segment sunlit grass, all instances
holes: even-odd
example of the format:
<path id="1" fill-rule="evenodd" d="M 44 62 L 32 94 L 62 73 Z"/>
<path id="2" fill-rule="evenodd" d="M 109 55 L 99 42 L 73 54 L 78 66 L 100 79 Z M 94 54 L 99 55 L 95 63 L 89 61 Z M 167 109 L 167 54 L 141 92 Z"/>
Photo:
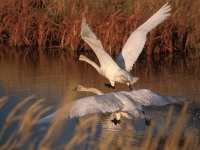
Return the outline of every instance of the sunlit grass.
<path id="1" fill-rule="evenodd" d="M 61 145 L 56 145 L 56 148 L 69 149 L 73 149 L 82 146 L 82 149 L 86 144 L 88 149 L 103 149 L 101 150 L 110 149 L 131 149 L 154 150 L 159 149 L 170 150 L 175 149 L 173 150 L 181 149 L 185 150 L 192 149 L 199 149 L 199 138 L 195 132 L 193 128 L 189 128 L 184 132 L 184 127 L 188 121 L 187 108 L 188 110 L 188 102 L 186 102 L 176 122 L 171 129 L 169 127 L 170 121 L 173 114 L 173 107 L 170 107 L 167 117 L 166 123 L 164 128 L 160 128 L 157 134 L 153 134 L 154 123 L 152 123 L 147 131 L 143 133 L 144 135 L 140 142 L 138 144 L 134 144 L 133 140 L 138 138 L 137 131 L 131 132 L 135 129 L 129 125 L 129 127 L 117 132 L 117 134 L 112 133 L 107 135 L 103 139 L 95 140 L 95 133 L 97 132 L 97 128 L 96 124 L 98 120 L 98 115 L 92 115 L 86 118 L 80 119 L 78 124 L 76 126 L 73 135 L 70 140 L 60 144 Z M 0 145 L 0 149 L 19 149 L 23 148 L 30 149 L 53 149 L 54 140 L 56 140 L 61 132 L 65 132 L 66 138 L 69 134 L 63 129 L 63 125 L 62 121 L 56 121 L 46 127 L 39 125 L 35 125 L 36 121 L 46 112 L 51 109 L 50 107 L 44 108 L 43 99 L 39 99 L 24 109 L 24 108 L 35 96 L 30 96 L 25 99 L 20 101 L 11 111 L 7 116 L 2 128 L 0 132 L 0 141 L 4 137 L 6 132 L 13 123 L 17 122 L 15 129 L 9 136 L 6 142 L 2 145 Z M 4 97 L 0 99 L 0 103 L 2 107 L 8 98 Z M 45 131 L 42 139 L 37 139 L 40 132 Z M 34 135 L 34 138 L 31 136 Z M 23 107 L 23 111 L 21 110 Z"/>
<path id="2" fill-rule="evenodd" d="M 158 9 L 166 3 L 161 0 L 155 1 L 157 2 L 140 0 L 135 1 L 117 0 L 99 0 L 95 1 L 89 0 L 81 1 L 83 0 L 76 0 L 72 2 L 68 0 L 34 0 L 26 1 L 16 0 L 12 1 L 2 0 L 0 3 L 0 34 L 1 32 L 0 42 L 10 46 L 17 46 L 21 47 L 25 46 L 38 45 L 61 48 L 69 50 L 91 50 L 91 48 L 81 40 L 80 32 L 81 21 L 84 15 L 92 29 L 102 42 L 105 49 L 111 54 L 118 53 L 123 46 L 131 32 L 132 32 L 158 10 Z M 171 15 L 167 20 L 152 31 L 148 36 L 145 46 L 145 53 L 149 55 L 161 53 L 186 52 L 194 53 L 200 55 L 199 49 L 200 35 L 199 37 L 200 29 L 198 23 L 200 22 L 199 15 L 200 2 L 194 0 L 190 1 L 184 0 L 168 1 L 172 8 Z"/>

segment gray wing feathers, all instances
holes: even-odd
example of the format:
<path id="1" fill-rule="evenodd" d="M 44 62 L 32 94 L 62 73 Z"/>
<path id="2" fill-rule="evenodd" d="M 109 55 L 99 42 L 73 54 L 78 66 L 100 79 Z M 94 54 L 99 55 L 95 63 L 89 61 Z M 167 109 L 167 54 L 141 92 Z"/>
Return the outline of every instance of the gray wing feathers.
<path id="1" fill-rule="evenodd" d="M 132 70 L 132 67 L 139 55 L 143 49 L 146 40 L 146 36 L 149 31 L 150 31 L 162 22 L 169 16 L 170 16 L 170 13 L 168 13 L 171 9 L 169 5 L 167 4 L 166 4 L 151 17 L 144 23 L 133 32 L 130 36 L 122 49 L 122 50 L 117 59 L 116 58 L 116 63 L 122 68 L 126 69 L 128 71 Z"/>
<path id="2" fill-rule="evenodd" d="M 118 56 L 116 60 L 116 62 L 120 68 L 126 69 L 129 73 L 130 70 L 132 70 L 133 65 L 137 59 L 143 48 L 146 40 L 146 34 L 148 33 L 141 31 L 135 30 L 130 36 L 124 46 L 122 50 Z"/>
<path id="3" fill-rule="evenodd" d="M 166 96 L 151 90 L 145 89 L 141 89 L 139 90 L 135 90 L 128 93 L 126 92 L 123 93 L 127 95 L 135 101 L 138 105 L 143 106 L 141 105 L 145 106 L 149 106 L 151 105 L 156 106 L 160 106 L 173 103 L 180 102 L 184 102 L 184 100 L 172 98 Z"/>
<path id="4" fill-rule="evenodd" d="M 99 40 L 96 36 L 91 30 L 89 26 L 86 22 L 86 20 L 83 16 L 81 28 L 81 36 L 83 39 L 86 38 L 90 38 L 94 40 L 98 40 L 97 41 Z M 103 48 L 101 44 L 100 46 L 102 48 Z"/>
<path id="5" fill-rule="evenodd" d="M 92 31 L 86 22 L 86 20 L 87 19 L 83 18 L 81 28 L 81 37 L 92 49 L 98 58 L 100 63 L 101 67 L 106 67 L 108 65 L 111 67 L 119 68 L 118 66 L 108 53 L 105 51 L 101 43 L 101 42 Z"/>
<path id="6" fill-rule="evenodd" d="M 41 119 L 37 122 L 37 124 L 51 122 L 55 120 L 61 120 L 66 118 L 81 117 L 88 114 L 95 113 L 109 113 L 118 111 L 122 109 L 123 107 L 123 103 L 117 98 L 113 98 L 114 95 L 111 93 L 104 95 L 99 95 L 91 96 L 84 98 L 79 99 L 69 104 L 63 108 L 52 114 Z"/>

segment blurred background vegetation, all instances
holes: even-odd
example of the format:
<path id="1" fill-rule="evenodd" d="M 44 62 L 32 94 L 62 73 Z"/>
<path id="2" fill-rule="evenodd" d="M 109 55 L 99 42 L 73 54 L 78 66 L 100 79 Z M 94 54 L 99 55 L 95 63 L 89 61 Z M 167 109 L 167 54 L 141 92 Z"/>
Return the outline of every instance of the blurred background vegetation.
<path id="1" fill-rule="evenodd" d="M 131 33 L 151 16 L 167 2 L 172 6 L 171 15 L 164 23 L 160 24 L 157 28 L 153 29 L 148 36 L 144 52 L 149 55 L 163 53 L 188 52 L 200 55 L 200 34 L 200 28 L 198 24 L 200 21 L 200 1 L 190 0 L 192 1 L 182 0 L 171 0 L 164 2 L 161 0 L 157 0 L 156 2 L 149 0 L 101 0 L 73 0 L 75 1 L 67 0 L 1 0 L 0 5 L 0 42 L 10 47 L 39 46 L 60 48 L 73 51 L 80 50 L 91 50 L 89 46 L 81 40 L 80 33 L 80 27 L 83 16 L 85 16 L 92 29 L 100 40 L 101 40 L 104 47 L 110 54 L 118 53 Z"/>

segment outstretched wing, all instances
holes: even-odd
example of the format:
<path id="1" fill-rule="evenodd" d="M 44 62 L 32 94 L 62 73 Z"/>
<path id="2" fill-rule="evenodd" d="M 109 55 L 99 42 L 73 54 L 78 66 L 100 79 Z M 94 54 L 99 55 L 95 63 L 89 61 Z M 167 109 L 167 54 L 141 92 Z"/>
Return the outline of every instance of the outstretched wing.
<path id="1" fill-rule="evenodd" d="M 164 95 L 151 90 L 145 89 L 142 89 L 138 90 L 134 90 L 130 92 L 121 92 L 130 98 L 138 104 L 138 105 L 143 106 L 152 106 L 150 105 L 156 106 L 160 106 L 169 104 L 174 103 L 180 102 L 184 102 L 186 100 L 181 99 L 168 97 Z"/>
<path id="2" fill-rule="evenodd" d="M 61 120 L 66 118 L 81 117 L 88 114 L 97 113 L 110 113 L 118 111 L 122 109 L 123 107 L 123 103 L 119 100 L 121 99 L 115 98 L 115 97 L 113 93 L 108 93 L 110 94 L 103 95 L 99 95 L 91 96 L 84 98 L 79 99 L 69 104 L 63 108 L 59 110 L 54 113 L 43 118 L 38 121 L 37 124 L 51 122 L 55 120 Z"/>
<path id="3" fill-rule="evenodd" d="M 146 40 L 146 36 L 148 32 L 149 32 L 158 25 L 166 19 L 170 15 L 169 11 L 171 10 L 170 5 L 166 4 L 160 9 L 151 17 L 144 23 L 133 32 L 128 39 L 123 48 L 121 52 L 116 60 L 116 64 L 117 63 L 119 67 L 126 69 L 128 71 L 132 70 L 133 65 L 137 59 L 139 55 L 143 49 Z"/>
<path id="4" fill-rule="evenodd" d="M 116 69 L 120 68 L 118 66 L 108 53 L 105 51 L 101 43 L 101 42 L 92 31 L 89 26 L 86 22 L 86 20 L 87 19 L 83 18 L 81 28 L 81 37 L 92 49 L 96 55 L 99 61 L 102 68 L 110 66 L 108 67 Z"/>

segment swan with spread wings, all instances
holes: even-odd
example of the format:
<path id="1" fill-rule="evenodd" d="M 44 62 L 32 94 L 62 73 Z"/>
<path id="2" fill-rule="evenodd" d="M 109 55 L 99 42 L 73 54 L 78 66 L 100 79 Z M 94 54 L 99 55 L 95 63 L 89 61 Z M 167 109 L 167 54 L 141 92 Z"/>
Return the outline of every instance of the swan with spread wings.
<path id="1" fill-rule="evenodd" d="M 93 88 L 87 88 L 79 85 L 76 89 L 78 91 L 86 91 L 95 93 L 98 95 L 94 95 L 83 98 L 81 98 L 70 103 L 64 107 L 54 113 L 47 116 L 41 119 L 37 122 L 38 124 L 47 122 L 51 122 L 55 120 L 60 120 L 69 118 L 80 117 L 84 116 L 88 114 L 106 114 L 115 113 L 115 118 L 111 121 L 115 123 L 116 124 L 120 123 L 120 120 L 121 116 L 126 118 L 129 119 L 145 119 L 146 124 L 150 123 L 151 118 L 147 115 L 144 112 L 142 107 L 145 106 L 159 106 L 180 102 L 184 102 L 184 100 L 172 98 L 166 96 L 151 90 L 145 89 L 133 90 L 129 92 L 125 91 L 106 93 L 108 94 L 103 94 L 102 92 L 97 89 Z"/>
<path id="2" fill-rule="evenodd" d="M 83 55 L 79 55 L 79 60 L 84 61 L 88 63 L 94 67 L 98 72 L 100 74 L 109 80 L 110 84 L 106 84 L 104 85 L 114 89 L 115 87 L 115 82 L 128 84 L 127 85 L 129 86 L 130 90 L 132 90 L 131 84 L 132 86 L 138 79 L 137 77 L 133 77 L 129 72 L 132 68 L 139 55 L 143 49 L 146 39 L 147 33 L 149 32 L 158 25 L 166 19 L 170 14 L 169 12 L 171 9 L 170 5 L 166 4 L 164 6 L 160 8 L 157 12 L 144 23 L 133 32 L 132 33 L 126 42 L 115 62 L 112 58 L 104 49 L 101 43 L 101 42 L 92 31 L 87 23 L 85 18 L 83 18 L 81 28 L 81 37 L 92 49 L 96 55 L 100 63 L 100 67 L 95 63 L 94 62 Z"/>

